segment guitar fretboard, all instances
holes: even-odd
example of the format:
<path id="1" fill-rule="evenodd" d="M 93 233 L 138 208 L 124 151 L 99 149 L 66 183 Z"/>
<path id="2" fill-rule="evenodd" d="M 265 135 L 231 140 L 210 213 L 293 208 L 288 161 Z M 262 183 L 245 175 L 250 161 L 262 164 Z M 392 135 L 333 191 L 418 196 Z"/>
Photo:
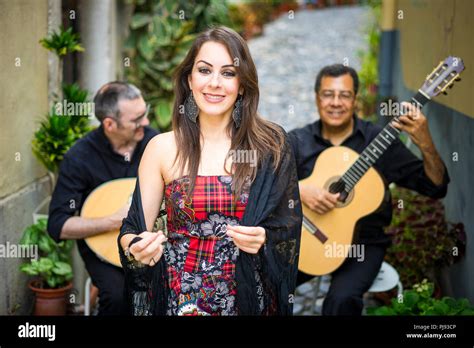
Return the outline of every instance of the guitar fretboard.
<path id="1" fill-rule="evenodd" d="M 344 174 L 341 179 L 345 184 L 345 189 L 347 193 L 354 188 L 357 183 L 368 170 L 369 168 L 373 166 L 376 162 L 388 148 L 398 137 L 400 131 L 389 123 L 377 136 L 364 150 L 356 161 Z"/>
<path id="2" fill-rule="evenodd" d="M 352 165 L 342 176 L 340 179 L 344 184 L 344 192 L 350 192 L 362 177 L 376 162 L 385 152 L 388 148 L 398 137 L 400 130 L 394 127 L 391 123 L 396 119 L 398 119 L 399 115 L 393 117 L 393 120 L 389 122 L 364 150 L 356 161 Z M 419 91 L 416 95 L 411 98 L 412 102 L 421 109 L 422 106 L 427 103 L 430 99 L 425 96 L 425 94 Z"/>

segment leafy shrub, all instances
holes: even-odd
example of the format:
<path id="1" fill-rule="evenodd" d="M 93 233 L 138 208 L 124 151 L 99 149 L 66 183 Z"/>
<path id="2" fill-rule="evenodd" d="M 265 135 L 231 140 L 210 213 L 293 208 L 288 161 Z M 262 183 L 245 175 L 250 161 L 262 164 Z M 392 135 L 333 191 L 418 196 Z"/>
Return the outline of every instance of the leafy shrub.
<path id="1" fill-rule="evenodd" d="M 425 279 L 419 284 L 415 284 L 411 290 L 405 290 L 403 294 L 400 298 L 393 298 L 390 306 L 385 306 L 367 309 L 367 315 L 426 315 L 474 315 L 474 307 L 470 304 L 469 300 L 464 298 L 456 299 L 449 297 L 444 297 L 440 299 L 433 298 L 434 285 Z"/>
<path id="2" fill-rule="evenodd" d="M 56 243 L 49 235 L 46 229 L 47 223 L 47 219 L 41 219 L 36 223 L 26 228 L 20 241 L 20 245 L 29 246 L 37 246 L 39 254 L 39 259 L 32 259 L 28 262 L 24 263 L 19 267 L 21 271 L 31 276 L 37 276 L 41 281 L 42 286 L 46 288 L 60 288 L 73 278 L 73 274 L 71 264 L 71 251 L 74 244 L 71 240 Z"/>

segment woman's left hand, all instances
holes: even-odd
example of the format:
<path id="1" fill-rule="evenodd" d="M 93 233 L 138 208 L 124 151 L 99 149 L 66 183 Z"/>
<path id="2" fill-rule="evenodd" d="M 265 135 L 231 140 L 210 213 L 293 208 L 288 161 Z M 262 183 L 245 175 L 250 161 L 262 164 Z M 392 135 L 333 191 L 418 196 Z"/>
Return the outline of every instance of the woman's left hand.
<path id="1" fill-rule="evenodd" d="M 243 251 L 252 254 L 256 254 L 260 249 L 265 242 L 266 238 L 266 233 L 265 229 L 261 227 L 243 226 L 235 226 L 227 225 L 227 235 L 231 237 L 236 246 Z"/>

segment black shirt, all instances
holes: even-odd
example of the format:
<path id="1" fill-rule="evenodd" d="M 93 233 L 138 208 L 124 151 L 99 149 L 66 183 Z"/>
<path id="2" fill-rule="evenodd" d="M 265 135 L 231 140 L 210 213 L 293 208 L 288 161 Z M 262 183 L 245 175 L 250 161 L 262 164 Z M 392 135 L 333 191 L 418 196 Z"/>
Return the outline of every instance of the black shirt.
<path id="1" fill-rule="evenodd" d="M 359 220 L 356 229 L 355 243 L 390 243 L 389 239 L 383 232 L 383 227 L 390 224 L 392 217 L 392 211 L 391 196 L 388 187 L 389 183 L 395 183 L 400 186 L 417 191 L 421 194 L 434 198 L 441 198 L 446 195 L 449 178 L 446 168 L 443 183 L 437 186 L 428 178 L 424 170 L 423 162 L 412 153 L 400 140 L 397 138 L 373 166 L 383 178 L 386 189 L 385 198 L 380 208 L 375 212 Z M 334 145 L 322 137 L 321 130 L 321 121 L 319 120 L 302 128 L 293 130 L 289 133 L 297 162 L 298 180 L 303 179 L 311 175 L 317 158 L 321 152 Z M 378 134 L 382 129 L 382 127 L 360 119 L 354 115 L 354 125 L 352 134 L 340 145 L 348 147 L 360 154 Z"/>
<path id="2" fill-rule="evenodd" d="M 126 158 L 114 151 L 111 144 L 105 135 L 102 125 L 75 143 L 66 154 L 60 165 L 58 180 L 54 191 L 49 209 L 48 232 L 55 241 L 59 242 L 62 228 L 67 219 L 73 216 L 80 211 L 85 200 L 91 191 L 103 183 L 114 179 L 137 176 L 139 163 L 148 141 L 159 133 L 150 127 L 145 127 L 144 137 L 137 145 L 131 158 Z M 78 247 L 83 258 L 91 253 L 84 240 L 78 240 Z"/>

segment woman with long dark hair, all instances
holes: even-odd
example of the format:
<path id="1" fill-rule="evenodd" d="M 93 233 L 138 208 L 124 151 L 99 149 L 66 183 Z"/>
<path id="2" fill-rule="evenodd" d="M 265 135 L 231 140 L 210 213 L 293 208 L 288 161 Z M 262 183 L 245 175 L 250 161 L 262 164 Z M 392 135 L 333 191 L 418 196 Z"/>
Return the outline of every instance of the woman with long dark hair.
<path id="1" fill-rule="evenodd" d="M 302 216 L 294 158 L 285 133 L 280 127 L 261 118 L 257 113 L 259 96 L 257 72 L 245 41 L 233 30 L 223 27 L 208 29 L 198 36 L 184 60 L 175 72 L 174 85 L 173 131 L 159 135 L 150 141 L 141 160 L 138 178 L 130 211 L 122 226 L 119 238 L 119 247 L 126 276 L 126 296 L 132 315 L 247 315 L 292 314 L 293 291 L 295 287 Z M 167 218 L 167 234 L 153 229 L 164 198 Z"/>

